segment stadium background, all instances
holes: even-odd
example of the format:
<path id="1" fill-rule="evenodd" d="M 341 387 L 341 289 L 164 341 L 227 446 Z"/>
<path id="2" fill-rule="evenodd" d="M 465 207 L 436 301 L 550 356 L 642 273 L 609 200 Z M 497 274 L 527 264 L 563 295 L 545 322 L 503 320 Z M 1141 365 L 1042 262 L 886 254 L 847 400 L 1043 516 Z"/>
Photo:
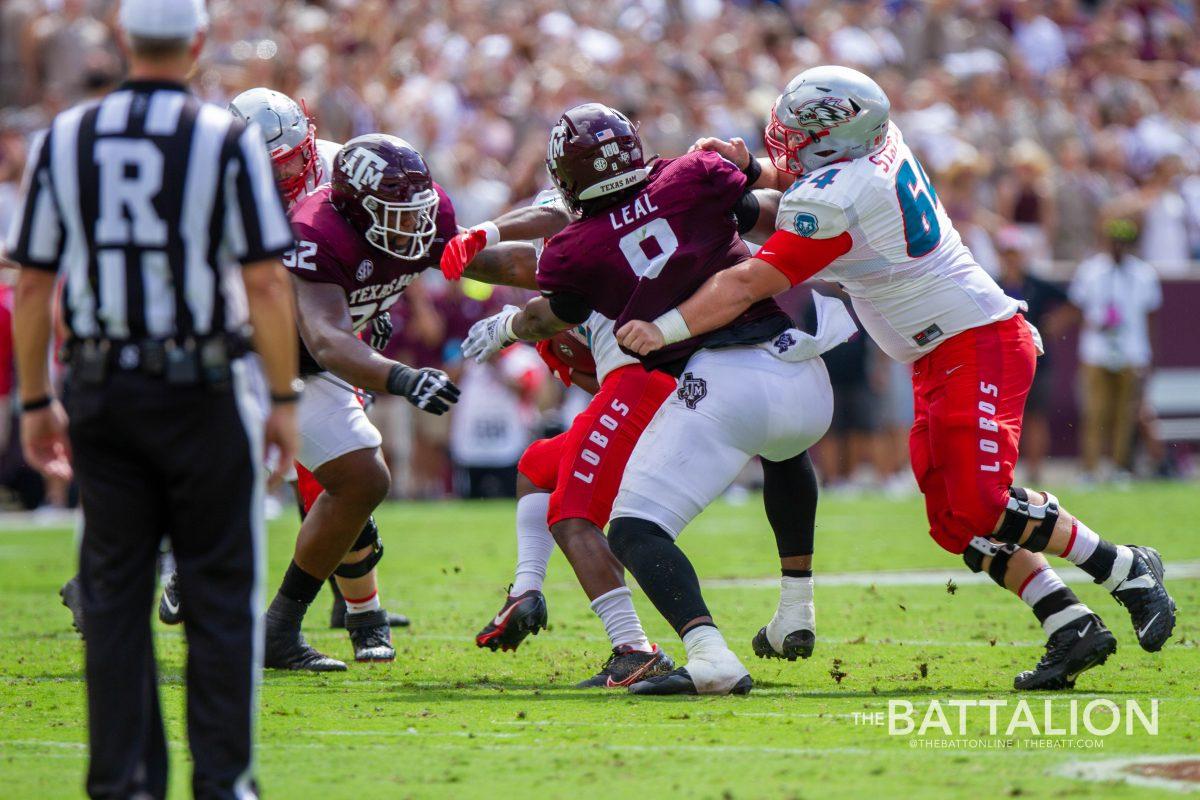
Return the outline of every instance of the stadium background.
<path id="1" fill-rule="evenodd" d="M 894 113 L 979 262 L 998 275 L 1002 250 L 1016 251 L 1031 272 L 1065 285 L 1100 242 L 1103 209 L 1115 204 L 1142 227 L 1137 248 L 1164 281 L 1154 369 L 1139 371 L 1136 461 L 1088 471 L 1088 479 L 1190 475 L 1191 441 L 1200 437 L 1200 352 L 1190 334 L 1191 312 L 1200 296 L 1200 47 L 1196 3 L 1155 0 L 1110 2 L 974 0 L 966 2 L 721 2 L 717 0 L 624 0 L 596 2 L 391 2 L 384 0 L 232 3 L 210 2 L 213 27 L 195 86 L 206 99 L 221 103 L 248 87 L 265 84 L 307 101 L 322 137 L 340 141 L 377 129 L 402 136 L 419 148 L 454 201 L 462 225 L 478 223 L 528 199 L 547 184 L 542 160 L 547 129 L 563 108 L 588 98 L 615 104 L 639 121 L 647 143 L 664 157 L 679 154 L 701 133 L 760 142 L 763 117 L 784 81 L 820 62 L 852 65 L 874 75 L 892 97 Z M 476 285 L 452 286 L 429 274 L 396 311 L 395 354 L 421 364 L 442 364 L 460 377 L 468 395 L 449 426 L 413 414 L 395 398 L 382 398 L 371 411 L 385 433 L 397 497 L 437 498 L 454 490 L 453 467 L 467 467 L 490 435 L 490 460 L 514 463 L 525 441 L 562 424 L 582 400 L 559 389 L 535 362 L 463 370 L 456 348 L 469 323 L 515 295 Z M 118 81 L 122 67 L 113 36 L 113 0 L 7 0 L 0 7 L 0 226 L 7 226 L 29 136 L 59 110 Z M 882 489 L 901 495 L 915 490 L 902 454 L 910 406 L 905 369 L 888 363 L 873 345 L 862 343 L 842 357 L 839 406 L 857 409 L 844 436 L 833 436 L 818 455 L 830 490 Z M 1079 451 L 1082 380 L 1076 356 L 1077 320 L 1062 312 L 1045 325 L 1048 343 L 1046 411 L 1053 453 L 1073 458 Z M 69 505 L 69 487 L 44 487 L 21 464 L 9 425 L 0 476 L 12 506 Z M 495 403 L 470 403 L 470 396 L 504 399 L 502 419 Z M 805 292 L 798 292 L 790 309 L 803 317 Z"/>

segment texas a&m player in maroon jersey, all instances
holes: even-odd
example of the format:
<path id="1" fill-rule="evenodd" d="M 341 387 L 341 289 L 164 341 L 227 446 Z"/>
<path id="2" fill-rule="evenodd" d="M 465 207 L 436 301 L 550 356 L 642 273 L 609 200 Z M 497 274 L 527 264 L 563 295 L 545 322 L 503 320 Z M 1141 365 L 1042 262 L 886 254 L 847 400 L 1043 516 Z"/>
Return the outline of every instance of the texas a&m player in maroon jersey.
<path id="1" fill-rule="evenodd" d="M 371 542 L 355 541 L 372 511 L 385 497 L 391 480 L 379 449 L 381 436 L 366 416 L 351 387 L 403 396 L 423 411 L 441 415 L 457 400 L 458 390 L 440 370 L 410 367 L 385 358 L 358 335 L 399 300 L 402 292 L 427 268 L 437 269 L 444 243 L 457 233 L 452 203 L 433 179 L 421 155 L 403 140 L 382 134 L 369 134 L 347 142 L 334 161 L 331 183 L 301 200 L 291 213 L 297 247 L 286 263 L 296 288 L 298 325 L 301 339 L 301 372 L 307 382 L 297 415 L 302 440 L 298 460 L 326 489 L 314 502 L 300 528 L 294 558 L 267 613 L 265 664 L 272 667 L 323 671 L 345 669 L 344 663 L 321 654 L 306 643 L 299 628 L 305 612 L 322 584 L 336 569 L 350 578 L 367 574 L 383 552 Z M 346 614 L 358 659 L 394 658 L 386 615 L 379 609 Z M 482 280 L 497 281 L 482 262 L 467 274 Z M 370 554 L 350 564 L 341 563 L 349 550 L 358 555 L 364 547 Z M 529 286 L 532 275 L 520 279 Z"/>
<path id="2" fill-rule="evenodd" d="M 681 376 L 678 391 L 660 409 L 632 452 L 611 515 L 608 545 L 684 640 L 689 660 L 685 668 L 633 684 L 634 693 L 746 693 L 752 684 L 748 673 L 722 639 L 703 600 L 695 570 L 674 541 L 691 519 L 725 490 L 751 457 L 762 455 L 777 504 L 767 503 L 784 570 L 810 570 L 811 562 L 798 563 L 800 533 L 815 507 L 815 485 L 809 503 L 802 502 L 806 449 L 825 433 L 832 411 L 831 387 L 819 354 L 837 339 L 830 329 L 850 335 L 854 327 L 840 302 L 824 314 L 822 329 L 815 338 L 797 330 L 774 302 L 755 304 L 722 329 L 643 359 L 643 365 Z M 739 236 L 757 225 L 761 208 L 747 175 L 719 155 L 697 152 L 647 165 L 643 145 L 632 122 L 615 110 L 593 102 L 567 110 L 551 133 L 546 166 L 568 206 L 581 217 L 548 240 L 538 263 L 537 280 L 544 297 L 477 323 L 464 346 L 464 355 L 485 358 L 515 340 L 538 340 L 585 321 L 594 311 L 620 324 L 685 299 L 711 275 L 747 257 L 749 250 Z M 783 606 L 766 630 L 780 655 L 795 645 L 786 638 L 804 627 L 804 619 Z"/>

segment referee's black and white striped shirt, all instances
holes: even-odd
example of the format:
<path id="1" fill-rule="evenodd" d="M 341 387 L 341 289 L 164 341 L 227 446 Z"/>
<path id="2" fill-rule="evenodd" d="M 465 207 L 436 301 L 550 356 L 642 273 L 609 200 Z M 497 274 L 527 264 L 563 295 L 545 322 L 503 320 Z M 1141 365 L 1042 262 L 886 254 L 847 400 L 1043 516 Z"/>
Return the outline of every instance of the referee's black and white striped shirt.
<path id="1" fill-rule="evenodd" d="M 8 238 L 7 257 L 26 267 L 59 272 L 63 277 L 63 317 L 74 339 L 122 340 L 182 338 L 238 331 L 247 324 L 248 308 L 238 266 L 282 255 L 294 242 L 260 128 L 246 125 L 218 106 L 202 103 L 178 83 L 131 81 L 99 100 L 82 104 L 60 114 L 31 148 L 22 201 Z"/>

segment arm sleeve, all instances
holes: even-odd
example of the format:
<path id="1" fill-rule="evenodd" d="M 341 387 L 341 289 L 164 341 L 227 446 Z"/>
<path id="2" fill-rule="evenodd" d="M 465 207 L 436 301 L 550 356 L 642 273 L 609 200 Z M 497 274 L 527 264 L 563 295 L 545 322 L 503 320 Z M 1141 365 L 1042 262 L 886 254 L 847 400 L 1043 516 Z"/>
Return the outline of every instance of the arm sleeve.
<path id="1" fill-rule="evenodd" d="M 734 205 L 733 212 L 737 222 L 737 229 L 739 234 L 743 235 L 754 229 L 757 222 L 760 210 L 759 201 L 752 191 L 746 191 Z"/>
<path id="2" fill-rule="evenodd" d="M 24 266 L 52 272 L 57 271 L 63 240 L 63 226 L 51 183 L 49 134 L 43 133 L 36 137 L 31 146 L 18 206 L 14 209 L 12 226 L 6 242 L 7 258 Z"/>
<path id="3" fill-rule="evenodd" d="M 552 312 L 560 319 L 571 324 L 583 324 L 590 316 L 593 310 L 582 295 L 574 292 L 563 291 L 561 292 L 542 292 L 549 302 Z"/>
<path id="4" fill-rule="evenodd" d="M 277 187 L 261 131 L 257 125 L 249 125 L 235 139 L 232 153 L 226 165 L 224 177 L 225 216 L 223 242 L 229 253 L 243 265 L 283 255 L 295 245 L 293 234 Z"/>
<path id="5" fill-rule="evenodd" d="M 836 259 L 849 251 L 852 245 L 851 233 L 844 231 L 833 238 L 823 239 L 807 238 L 786 230 L 777 230 L 754 256 L 766 262 L 783 274 L 794 286 L 817 274 Z"/>

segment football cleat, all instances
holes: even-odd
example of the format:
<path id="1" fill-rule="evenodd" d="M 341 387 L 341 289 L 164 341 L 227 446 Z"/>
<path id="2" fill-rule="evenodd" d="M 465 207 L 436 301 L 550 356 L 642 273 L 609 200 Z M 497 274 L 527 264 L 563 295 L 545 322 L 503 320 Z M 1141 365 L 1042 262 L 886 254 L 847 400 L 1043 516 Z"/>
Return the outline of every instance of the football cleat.
<path id="1" fill-rule="evenodd" d="M 777 658 L 794 661 L 798 658 L 808 659 L 812 654 L 815 644 L 815 635 L 813 631 L 803 629 L 791 632 L 784 637 L 781 651 L 777 651 L 771 644 L 767 635 L 767 627 L 762 627 L 752 640 L 753 653 L 760 658 Z"/>
<path id="2" fill-rule="evenodd" d="M 1128 610 L 1140 645 L 1146 652 L 1158 652 L 1173 632 L 1176 619 L 1176 605 L 1163 585 L 1165 570 L 1159 553 L 1153 548 L 1129 545 L 1133 557 L 1128 576 L 1111 592 L 1115 599 Z"/>
<path id="3" fill-rule="evenodd" d="M 73 628 L 84 638 L 84 622 L 82 605 L 81 589 L 78 574 L 67 581 L 60 589 L 59 593 L 62 604 L 71 611 Z"/>
<path id="4" fill-rule="evenodd" d="M 158 606 L 158 617 L 163 624 L 174 625 L 181 623 L 181 602 L 177 582 L 177 573 L 172 573 L 164 585 Z"/>
<path id="5" fill-rule="evenodd" d="M 674 668 L 674 661 L 655 644 L 651 644 L 652 650 L 648 652 L 636 649 L 630 645 L 622 645 L 614 648 L 601 670 L 595 675 L 577 684 L 575 688 L 588 688 L 601 687 L 606 688 L 627 687 L 639 681 L 652 677 L 666 674 Z"/>
<path id="6" fill-rule="evenodd" d="M 753 686 L 753 681 L 748 672 L 732 651 L 725 648 L 692 654 L 686 667 L 674 669 L 666 674 L 638 681 L 630 686 L 630 693 L 648 695 L 707 694 L 725 695 L 729 694 L 748 695 Z"/>
<path id="7" fill-rule="evenodd" d="M 524 639 L 531 633 L 535 635 L 542 629 L 546 628 L 548 621 L 548 613 L 544 595 L 538 590 L 530 590 L 518 596 L 507 596 L 505 603 L 501 609 L 495 616 L 475 637 L 476 645 L 481 648 L 486 647 L 492 650 L 516 650 Z"/>
<path id="8" fill-rule="evenodd" d="M 396 656 L 396 650 L 392 647 L 387 612 L 381 609 L 372 611 L 346 614 L 346 626 L 355 651 L 355 660 L 359 662 L 394 661 Z"/>
<path id="9" fill-rule="evenodd" d="M 331 671 L 346 671 L 346 663 L 321 653 L 308 644 L 300 629 L 305 605 L 277 596 L 266 613 L 265 631 L 264 667 L 268 668 L 322 672 Z"/>
<path id="10" fill-rule="evenodd" d="M 1103 664 L 1117 649 L 1117 640 L 1096 614 L 1088 614 L 1061 628 L 1051 635 L 1045 647 L 1046 651 L 1033 670 L 1021 672 L 1014 680 L 1014 688 L 1018 690 L 1057 690 L 1073 688 L 1078 675 L 1087 670 Z"/>

